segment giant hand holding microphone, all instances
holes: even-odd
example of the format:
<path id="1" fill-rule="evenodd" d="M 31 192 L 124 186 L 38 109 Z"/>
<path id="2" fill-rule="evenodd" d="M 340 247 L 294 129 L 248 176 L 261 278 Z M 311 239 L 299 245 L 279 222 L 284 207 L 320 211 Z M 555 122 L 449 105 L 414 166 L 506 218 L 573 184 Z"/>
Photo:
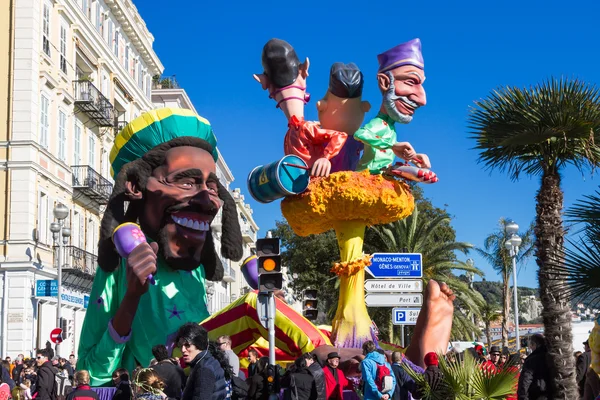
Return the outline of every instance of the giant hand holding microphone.
<path id="1" fill-rule="evenodd" d="M 127 259 L 136 247 L 143 243 L 147 243 L 146 238 L 138 224 L 129 222 L 119 225 L 113 232 L 112 240 L 118 253 L 122 258 Z M 149 274 L 147 278 L 152 285 L 157 284 L 152 274 Z"/>

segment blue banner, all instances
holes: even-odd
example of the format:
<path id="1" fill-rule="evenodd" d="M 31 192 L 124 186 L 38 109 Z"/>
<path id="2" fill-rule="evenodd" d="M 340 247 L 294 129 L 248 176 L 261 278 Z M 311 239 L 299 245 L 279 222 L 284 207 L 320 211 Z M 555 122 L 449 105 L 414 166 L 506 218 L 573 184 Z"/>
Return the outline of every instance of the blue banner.
<path id="1" fill-rule="evenodd" d="M 57 298 L 58 294 L 58 280 L 36 280 L 36 297 L 48 297 Z M 82 307 L 87 310 L 89 302 L 89 296 L 73 292 L 70 290 L 63 288 L 61 295 L 61 301 L 65 303 Z"/>
<path id="2" fill-rule="evenodd" d="M 36 297 L 56 297 L 58 293 L 58 280 L 37 280 L 36 283 Z"/>

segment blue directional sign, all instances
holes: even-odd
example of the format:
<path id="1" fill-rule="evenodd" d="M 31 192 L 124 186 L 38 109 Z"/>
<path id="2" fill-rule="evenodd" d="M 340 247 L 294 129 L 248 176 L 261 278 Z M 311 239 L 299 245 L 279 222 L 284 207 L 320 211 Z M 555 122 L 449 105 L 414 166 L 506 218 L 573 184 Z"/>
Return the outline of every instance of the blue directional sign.
<path id="1" fill-rule="evenodd" d="M 419 253 L 374 253 L 371 260 L 372 264 L 365 269 L 374 277 L 377 278 L 422 278 L 423 274 L 422 259 L 422 255 Z"/>
<path id="2" fill-rule="evenodd" d="M 36 280 L 36 297 L 56 297 L 58 293 L 58 280 Z"/>
<path id="3" fill-rule="evenodd" d="M 420 312 L 420 308 L 393 308 L 392 313 L 392 321 L 394 325 L 415 325 L 417 321 L 418 316 Z"/>

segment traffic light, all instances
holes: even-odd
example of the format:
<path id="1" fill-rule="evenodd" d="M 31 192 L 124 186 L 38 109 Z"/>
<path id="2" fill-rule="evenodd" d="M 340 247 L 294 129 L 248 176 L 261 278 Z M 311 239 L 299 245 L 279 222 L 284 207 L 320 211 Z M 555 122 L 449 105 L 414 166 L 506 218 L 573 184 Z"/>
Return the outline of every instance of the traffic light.
<path id="1" fill-rule="evenodd" d="M 279 383 L 278 370 L 276 365 L 272 365 L 270 363 L 267 367 L 266 371 L 268 387 L 268 393 L 270 394 L 279 393 L 280 389 L 279 387 Z"/>
<path id="2" fill-rule="evenodd" d="M 61 336 L 63 340 L 67 339 L 68 337 L 68 320 L 64 318 L 61 318 L 61 325 L 60 327 L 62 331 Z"/>
<path id="3" fill-rule="evenodd" d="M 67 328 L 67 334 L 66 338 L 74 336 L 74 320 L 69 320 Z"/>
<path id="4" fill-rule="evenodd" d="M 318 303 L 317 296 L 318 290 L 310 290 L 308 289 L 303 291 L 303 303 L 302 301 L 303 316 L 307 319 L 313 321 L 317 319 L 318 313 Z"/>
<path id="5" fill-rule="evenodd" d="M 281 271 L 280 238 L 265 238 L 263 239 L 258 239 L 256 243 L 258 267 L 259 292 L 271 292 L 282 289 L 283 283 L 283 275 Z"/>

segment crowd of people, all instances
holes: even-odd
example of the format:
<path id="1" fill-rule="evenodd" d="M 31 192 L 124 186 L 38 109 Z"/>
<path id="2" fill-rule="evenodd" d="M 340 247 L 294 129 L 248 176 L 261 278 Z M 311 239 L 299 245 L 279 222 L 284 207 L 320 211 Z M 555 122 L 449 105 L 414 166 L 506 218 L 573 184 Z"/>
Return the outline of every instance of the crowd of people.
<path id="1" fill-rule="evenodd" d="M 312 353 L 303 354 L 285 369 L 278 366 L 275 372 L 270 365 L 268 357 L 260 357 L 256 350 L 250 349 L 248 353 L 248 369 L 241 370 L 239 358 L 232 350 L 230 336 L 221 336 L 214 342 L 209 341 L 207 331 L 198 324 L 188 323 L 179 328 L 176 340 L 182 354 L 180 358 L 172 358 L 163 344 L 152 347 L 153 360 L 148 367 L 139 367 L 131 372 L 121 368 L 112 373 L 114 389 L 111 400 L 181 400 L 234 399 L 267 400 L 272 392 L 281 392 L 285 400 L 343 400 L 345 391 L 358 392 L 364 400 L 416 400 L 426 397 L 426 387 L 435 392 L 444 381 L 437 353 L 427 353 L 424 358 L 425 369 L 414 364 L 400 352 L 392 352 L 389 357 L 371 341 L 364 343 L 362 360 L 358 366 L 360 378 L 347 377 L 340 368 L 340 357 L 337 352 L 329 353 L 323 363 Z M 35 359 L 27 359 L 21 353 L 14 361 L 9 357 L 2 361 L 1 381 L 9 386 L 13 400 L 98 400 L 97 392 L 90 388 L 90 376 L 87 370 L 76 370 L 76 358 L 73 354 L 67 359 L 55 357 L 49 343 L 46 348 L 37 351 Z M 528 353 L 511 354 L 497 346 L 491 346 L 488 352 L 481 344 L 467 350 L 479 363 L 479 367 L 489 375 L 508 370 L 518 374 L 518 384 L 508 400 L 545 400 L 553 398 L 553 385 L 545 340 L 542 335 L 531 335 Z M 594 400 L 600 393 L 600 378 L 590 367 L 591 357 L 589 343 L 585 341 L 585 351 L 575 353 L 580 400 Z M 464 357 L 464 353 L 451 351 L 446 354 L 446 361 L 453 362 Z M 427 385 L 417 385 L 405 367 L 422 376 Z"/>

